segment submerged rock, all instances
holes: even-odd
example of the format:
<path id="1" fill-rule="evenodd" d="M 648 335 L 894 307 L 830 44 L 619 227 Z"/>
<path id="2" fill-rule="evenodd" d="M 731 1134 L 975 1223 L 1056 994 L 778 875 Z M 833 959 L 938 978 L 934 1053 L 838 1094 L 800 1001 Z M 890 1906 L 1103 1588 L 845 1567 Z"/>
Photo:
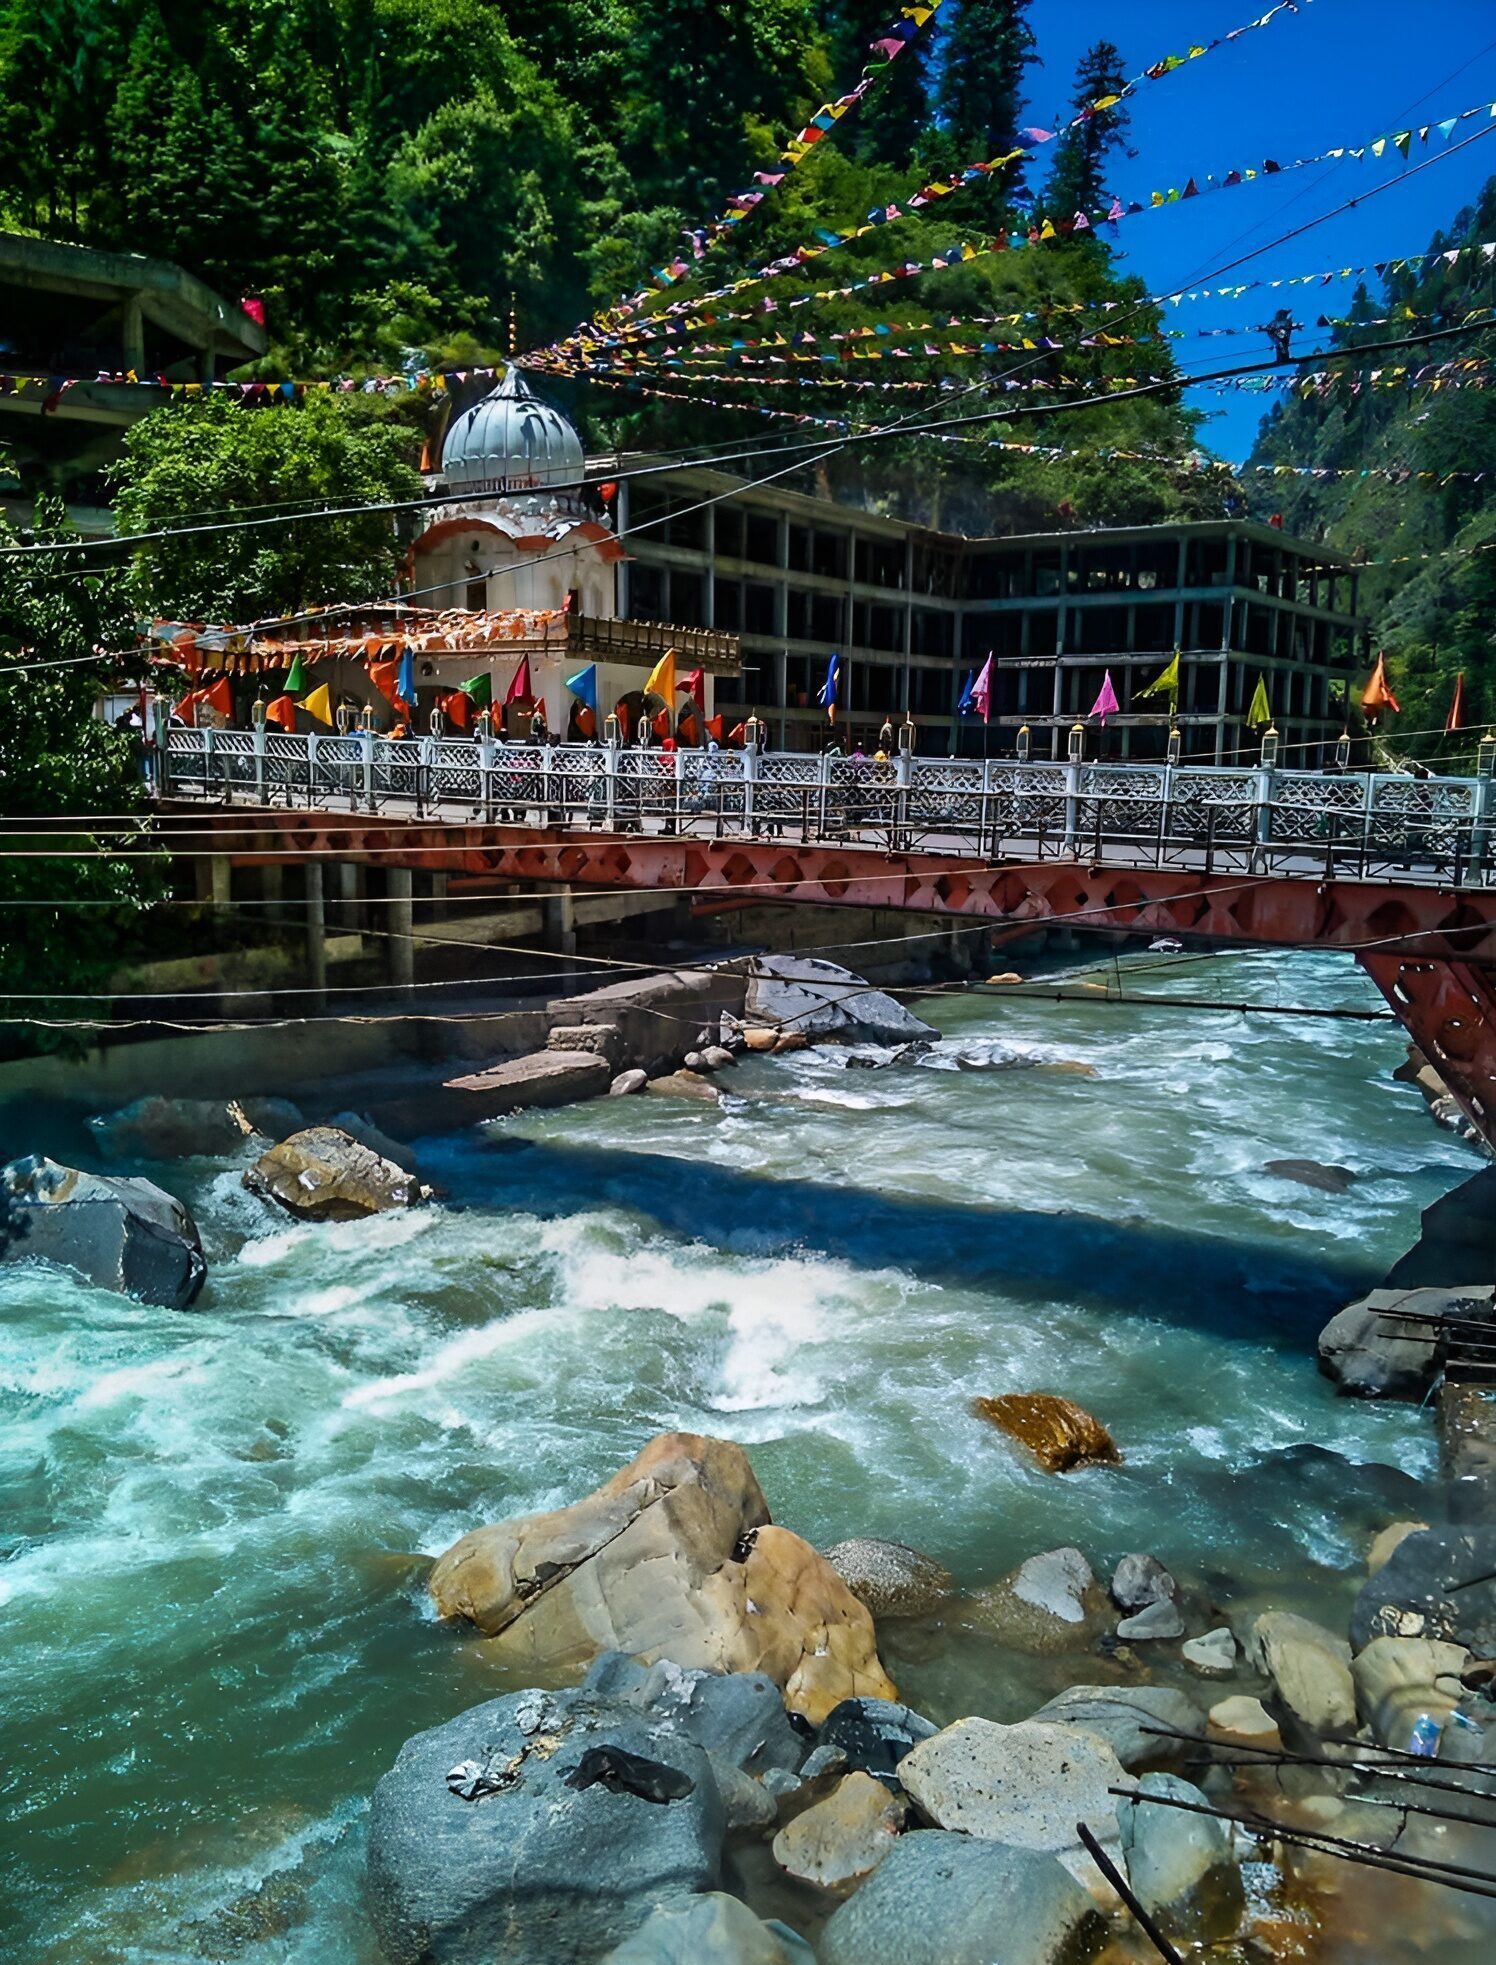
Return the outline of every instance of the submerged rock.
<path id="1" fill-rule="evenodd" d="M 1207 1729 L 1210 1739 L 1221 1745 L 1277 1749 L 1283 1745 L 1279 1726 L 1259 1699 L 1242 1695 L 1227 1698 L 1209 1709 Z"/>
<path id="2" fill-rule="evenodd" d="M 1358 1177 L 1353 1170 L 1339 1165 L 1321 1163 L 1310 1159 L 1288 1158 L 1264 1163 L 1263 1172 L 1321 1191 L 1338 1194 L 1347 1191 Z"/>
<path id="3" fill-rule="evenodd" d="M 1047 1471 L 1058 1472 L 1095 1464 L 1118 1464 L 1122 1457 L 1108 1429 L 1074 1402 L 1051 1393 L 1035 1392 L 979 1397 L 972 1401 L 972 1412 L 1003 1430 L 1030 1450 Z"/>
<path id="4" fill-rule="evenodd" d="M 1172 1575 L 1156 1557 L 1147 1554 L 1133 1553 L 1122 1556 L 1113 1574 L 1110 1587 L 1113 1602 L 1126 1613 L 1133 1614 L 1159 1602 L 1177 1600 L 1178 1587 Z"/>
<path id="5" fill-rule="evenodd" d="M 581 1668 L 606 1649 L 723 1672 L 765 1672 L 783 1691 L 787 1705 L 815 1723 L 850 1695 L 895 1696 L 879 1660 L 871 1617 L 820 1555 L 797 1535 L 773 1525 L 747 1457 L 735 1443 L 672 1433 L 653 1440 L 633 1463 L 573 1506 L 480 1528 L 463 1537 L 435 1563 L 429 1586 L 442 1616 L 469 1620 L 490 1639 L 495 1656 L 549 1672 Z"/>
<path id="6" fill-rule="evenodd" d="M 706 1754 L 682 1740 L 672 1740 L 665 1760 L 647 1717 L 582 1693 L 525 1691 L 483 1704 L 407 1741 L 375 1791 L 370 1814 L 367 1874 L 370 1917 L 390 1965 L 537 1965 L 591 1965 L 608 1946 L 630 1934 L 660 1899 L 710 1888 L 717 1882 L 724 1823 L 721 1798 Z M 610 1755 L 665 1770 L 655 1795 L 625 1781 L 576 1778 L 589 1757 Z"/>
<path id="7" fill-rule="evenodd" d="M 159 1094 L 145 1096 L 114 1112 L 89 1119 L 88 1126 L 96 1146 L 107 1158 L 155 1161 L 231 1154 L 256 1136 L 279 1140 L 305 1123 L 296 1107 L 284 1099 L 205 1100 L 167 1097 Z"/>
<path id="8" fill-rule="evenodd" d="M 954 1577 L 941 1563 L 906 1544 L 870 1537 L 852 1537 L 821 1552 L 856 1597 L 863 1602 L 875 1618 L 928 1615 L 941 1607 L 955 1592 Z"/>
<path id="9" fill-rule="evenodd" d="M 36 1156 L 10 1163 L 0 1171 L 0 1262 L 41 1261 L 67 1268 L 96 1286 L 170 1308 L 185 1309 L 196 1299 L 208 1271 L 195 1223 L 185 1206 L 155 1184 L 142 1179 L 97 1176 Z"/>
<path id="10" fill-rule="evenodd" d="M 1145 1908 L 1159 1915 L 1167 1935 L 1192 1943 L 1213 1943 L 1230 1937 L 1238 1927 L 1245 1900 L 1242 1878 L 1234 1856 L 1230 1831 L 1224 1822 L 1166 1805 L 1171 1800 L 1206 1809 L 1210 1804 L 1204 1792 L 1171 1774 L 1146 1774 L 1138 1784 L 1138 1793 L 1155 1799 L 1118 1804 L 1128 1881 Z"/>
<path id="11" fill-rule="evenodd" d="M 1104 1927 L 1085 1891 L 1051 1854 L 957 1834 L 926 1831 L 901 1837 L 869 1878 L 829 1920 L 817 1945 L 822 1965 L 991 1965 L 999 1956 L 1003 1965 L 1071 1965 L 1092 1955 Z"/>
<path id="12" fill-rule="evenodd" d="M 887 1855 L 906 1826 L 908 1808 L 872 1776 L 855 1770 L 842 1778 L 830 1795 L 799 1814 L 773 1838 L 773 1858 L 792 1876 L 827 1889 L 842 1888 L 869 1874 Z"/>
<path id="13" fill-rule="evenodd" d="M 1030 1557 L 1012 1574 L 967 1599 L 962 1607 L 962 1621 L 1018 1649 L 1040 1654 L 1077 1647 L 1101 1629 L 1106 1600 L 1082 1552 L 1069 1546 Z"/>
<path id="14" fill-rule="evenodd" d="M 403 1168 L 380 1156 L 338 1128 L 325 1126 L 305 1129 L 267 1151 L 244 1176 L 244 1186 L 250 1191 L 275 1202 L 300 1219 L 342 1221 L 414 1205 L 427 1198 L 427 1191 Z"/>
<path id="15" fill-rule="evenodd" d="M 761 1921 L 742 1900 L 716 1890 L 656 1907 L 641 1926 L 602 1961 L 600 1965 L 816 1965 L 812 1951 L 803 1938 L 777 1919 Z"/>
<path id="16" fill-rule="evenodd" d="M 754 1028 L 784 1029 L 815 1041 L 837 1040 L 897 1044 L 938 1035 L 889 995 L 847 969 L 814 957 L 786 954 L 753 957 L 749 964 L 744 1017 L 750 1049 Z"/>

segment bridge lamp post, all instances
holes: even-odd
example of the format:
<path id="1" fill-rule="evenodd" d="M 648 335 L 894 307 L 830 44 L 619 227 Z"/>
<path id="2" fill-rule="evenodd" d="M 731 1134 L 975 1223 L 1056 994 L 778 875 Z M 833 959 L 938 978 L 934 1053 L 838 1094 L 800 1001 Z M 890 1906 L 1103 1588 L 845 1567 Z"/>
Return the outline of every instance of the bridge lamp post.
<path id="1" fill-rule="evenodd" d="M 1169 768 L 1176 768 L 1180 765 L 1182 750 L 1182 732 L 1178 724 L 1171 724 L 1167 737 L 1166 754 L 1166 763 Z"/>
<path id="2" fill-rule="evenodd" d="M 1031 756 L 1032 734 L 1030 727 L 1025 723 L 1020 728 L 1017 734 L 1016 745 L 1016 753 L 1017 761 L 1022 764 L 1028 764 Z"/>
<path id="3" fill-rule="evenodd" d="M 1264 770 L 1273 770 L 1278 767 L 1281 742 L 1280 734 L 1275 726 L 1270 725 L 1263 736 L 1261 751 L 1261 765 Z"/>
<path id="4" fill-rule="evenodd" d="M 1477 750 L 1477 778 L 1490 782 L 1496 775 L 1496 732 L 1488 731 L 1480 740 Z"/>
<path id="5" fill-rule="evenodd" d="M 1079 765 L 1084 762 L 1085 744 L 1085 725 L 1078 721 L 1071 727 L 1068 740 L 1068 762 L 1073 765 Z"/>
<path id="6" fill-rule="evenodd" d="M 1343 773 L 1349 771 L 1351 760 L 1351 736 L 1348 729 L 1344 729 L 1336 744 L 1335 751 L 1335 762 L 1337 770 Z"/>

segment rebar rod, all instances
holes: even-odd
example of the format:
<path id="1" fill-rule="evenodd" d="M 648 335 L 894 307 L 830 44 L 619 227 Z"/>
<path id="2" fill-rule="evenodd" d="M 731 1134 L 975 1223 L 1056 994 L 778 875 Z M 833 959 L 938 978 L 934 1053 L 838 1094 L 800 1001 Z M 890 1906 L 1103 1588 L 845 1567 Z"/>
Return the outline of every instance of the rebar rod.
<path id="1" fill-rule="evenodd" d="M 1185 1965 L 1181 1954 L 1172 1946 L 1132 1890 L 1124 1877 L 1085 1823 L 1079 1821 L 1076 1826 L 1078 1838 L 1167 1965 Z"/>

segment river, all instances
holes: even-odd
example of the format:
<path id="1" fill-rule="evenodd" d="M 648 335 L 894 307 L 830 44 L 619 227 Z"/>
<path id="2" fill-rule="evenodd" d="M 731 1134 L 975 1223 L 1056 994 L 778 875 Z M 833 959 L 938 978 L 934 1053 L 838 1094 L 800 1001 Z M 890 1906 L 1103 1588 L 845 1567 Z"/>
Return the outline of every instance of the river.
<path id="1" fill-rule="evenodd" d="M 405 1736 L 507 1686 L 426 1612 L 415 1561 L 479 1522 L 576 1498 L 667 1428 L 724 1433 L 746 1444 L 776 1518 L 820 1543 L 863 1532 L 914 1542 L 976 1587 L 1039 1549 L 1075 1541 L 1100 1571 L 1127 1549 L 1151 1550 L 1234 1613 L 1271 1602 L 1343 1624 L 1372 1530 L 1412 1507 L 1435 1462 L 1431 1427 L 1411 1409 L 1339 1403 L 1313 1369 L 1312 1336 L 1330 1310 L 1376 1280 L 1416 1235 L 1419 1211 L 1478 1165 L 1390 1075 L 1403 1047 L 1392 1026 L 944 995 L 916 1005 L 944 1034 L 924 1061 L 878 1069 L 836 1049 L 743 1062 L 721 1109 L 655 1097 L 598 1102 L 418 1144 L 423 1173 L 443 1191 L 430 1209 L 340 1226 L 295 1225 L 246 1195 L 228 1162 L 145 1168 L 196 1210 L 213 1269 L 195 1313 L 147 1308 L 36 1269 L 0 1275 L 0 1773 L 9 1825 L 0 1953 L 12 1965 L 144 1965 L 211 1958 L 375 1965 L 358 1891 L 366 1797 Z M 884 1653 L 906 1696 L 941 1722 L 971 1710 L 1016 1719 L 1053 1690 L 1050 1662 L 925 1632 L 889 1641 Z M 1125 1464 L 1058 1478 L 1038 1473 L 967 1409 L 976 1393 L 1062 1390 L 1112 1427 Z M 1254 954 L 1138 969 L 1135 988 L 1233 999 L 1375 1006 L 1358 972 L 1336 958 Z M 1262 1162 L 1294 1155 L 1353 1167 L 1349 1191 L 1323 1193 L 1264 1174 Z"/>

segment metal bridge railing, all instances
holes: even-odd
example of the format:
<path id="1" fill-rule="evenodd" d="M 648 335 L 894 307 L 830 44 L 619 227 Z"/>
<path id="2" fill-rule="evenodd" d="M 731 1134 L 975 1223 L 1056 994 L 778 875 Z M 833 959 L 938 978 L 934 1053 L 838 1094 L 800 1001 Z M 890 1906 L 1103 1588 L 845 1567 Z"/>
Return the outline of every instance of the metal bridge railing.
<path id="1" fill-rule="evenodd" d="M 238 805 L 439 817 L 443 820 L 725 837 L 780 837 L 803 843 L 850 843 L 997 859 L 1082 859 L 1142 867 L 1234 871 L 1468 886 L 1496 884 L 1496 783 L 1490 774 L 1460 779 L 1384 773 L 1323 773 L 1256 767 L 925 759 L 904 752 L 889 760 L 774 753 L 751 746 L 741 752 L 649 751 L 636 746 L 507 744 L 490 737 L 383 738 L 365 730 L 327 737 L 286 734 L 261 727 L 249 732 L 169 728 L 151 754 L 156 795 Z"/>

